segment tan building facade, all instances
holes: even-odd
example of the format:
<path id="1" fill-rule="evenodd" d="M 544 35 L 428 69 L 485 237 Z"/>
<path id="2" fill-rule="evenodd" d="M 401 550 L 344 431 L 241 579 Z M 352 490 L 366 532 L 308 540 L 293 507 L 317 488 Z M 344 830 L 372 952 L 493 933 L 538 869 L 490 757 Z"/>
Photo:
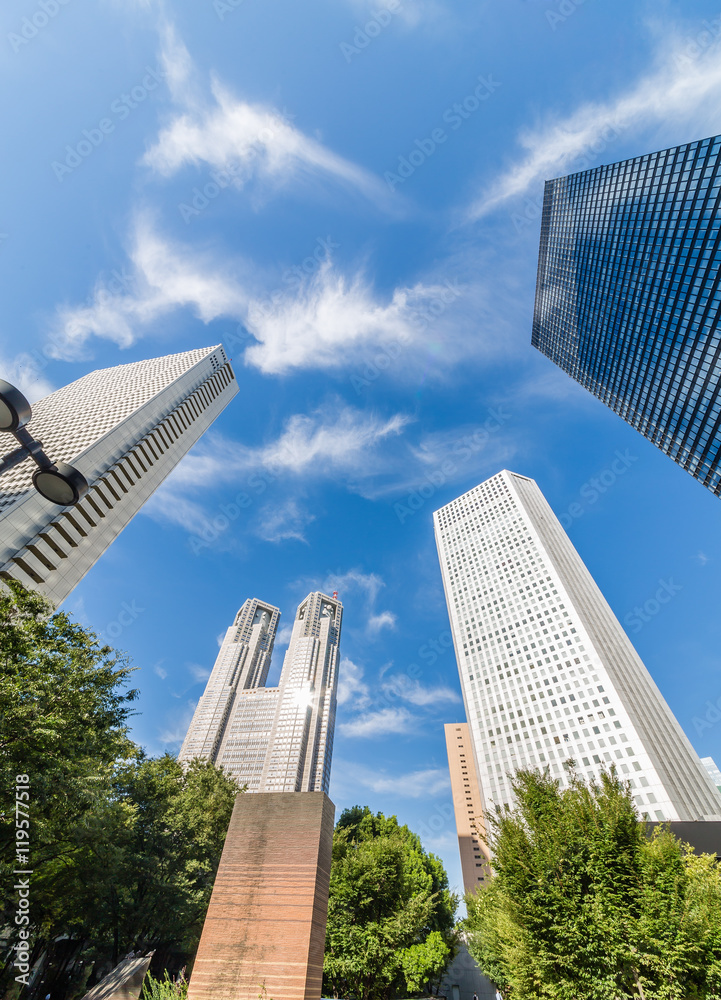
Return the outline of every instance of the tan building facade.
<path id="1" fill-rule="evenodd" d="M 323 792 L 241 794 L 237 797 L 191 977 L 188 998 L 195 1000 L 320 1000 L 334 823 L 334 806 Z"/>
<path id="2" fill-rule="evenodd" d="M 455 817 L 465 893 L 473 892 L 480 886 L 484 885 L 490 874 L 488 863 L 489 851 L 484 839 L 486 833 L 481 793 L 474 758 L 473 746 L 468 723 L 445 724 L 445 733 Z"/>

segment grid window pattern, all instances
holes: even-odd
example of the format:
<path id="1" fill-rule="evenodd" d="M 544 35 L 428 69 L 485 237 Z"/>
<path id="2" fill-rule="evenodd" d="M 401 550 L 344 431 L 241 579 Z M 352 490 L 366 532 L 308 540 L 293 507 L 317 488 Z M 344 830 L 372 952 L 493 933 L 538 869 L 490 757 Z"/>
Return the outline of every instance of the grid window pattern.
<path id="1" fill-rule="evenodd" d="M 90 484 L 88 494 L 72 509 L 61 509 L 28 486 L 34 466 L 27 460 L 3 477 L 0 507 L 0 579 L 14 579 L 41 592 L 56 605 L 62 602 L 238 391 L 237 381 L 221 346 L 135 363 L 95 372 L 35 403 L 30 426 L 54 460 L 69 461 L 81 470 Z"/>
<path id="2" fill-rule="evenodd" d="M 278 609 L 252 598 L 246 601 L 227 632 L 204 693 L 196 709 L 178 758 L 186 762 L 196 757 L 206 757 L 227 768 L 250 792 L 329 791 L 336 707 L 342 603 L 318 592 L 310 594 L 298 608 L 278 687 L 265 687 L 280 615 Z"/>
<path id="3" fill-rule="evenodd" d="M 565 785 L 569 781 L 566 764 L 573 759 L 578 773 L 593 779 L 613 763 L 634 788 L 640 812 L 653 820 L 695 819 L 721 814 L 721 805 L 689 743 L 533 480 L 504 471 L 433 514 L 437 545 L 478 777 L 486 809 L 504 809 L 513 802 L 512 775 L 520 767 L 546 767 Z"/>
<path id="4" fill-rule="evenodd" d="M 546 182 L 545 189 L 532 343 L 715 494 L 721 494 L 721 331 L 718 324 L 721 307 L 721 135 Z"/>

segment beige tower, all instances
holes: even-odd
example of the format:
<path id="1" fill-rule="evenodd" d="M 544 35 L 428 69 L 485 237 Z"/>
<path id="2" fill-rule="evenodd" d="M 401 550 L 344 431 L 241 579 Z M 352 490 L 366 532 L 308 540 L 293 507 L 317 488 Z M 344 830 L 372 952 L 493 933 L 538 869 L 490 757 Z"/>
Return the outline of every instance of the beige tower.
<path id="1" fill-rule="evenodd" d="M 482 799 L 478 780 L 470 731 L 467 723 L 445 724 L 445 733 L 455 817 L 465 893 L 473 892 L 480 886 L 484 885 L 490 873 L 488 862 L 489 853 L 485 838 L 486 832 Z"/>

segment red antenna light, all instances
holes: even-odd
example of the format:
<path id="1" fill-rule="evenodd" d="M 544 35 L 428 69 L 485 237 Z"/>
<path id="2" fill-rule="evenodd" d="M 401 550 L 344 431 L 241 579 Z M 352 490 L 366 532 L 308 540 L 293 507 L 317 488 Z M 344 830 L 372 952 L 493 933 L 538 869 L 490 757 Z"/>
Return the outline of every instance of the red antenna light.
<path id="1" fill-rule="evenodd" d="M 337 599 L 338 597 L 338 592 L 336 591 L 334 591 L 332 596 L 333 596 L 334 599 Z"/>

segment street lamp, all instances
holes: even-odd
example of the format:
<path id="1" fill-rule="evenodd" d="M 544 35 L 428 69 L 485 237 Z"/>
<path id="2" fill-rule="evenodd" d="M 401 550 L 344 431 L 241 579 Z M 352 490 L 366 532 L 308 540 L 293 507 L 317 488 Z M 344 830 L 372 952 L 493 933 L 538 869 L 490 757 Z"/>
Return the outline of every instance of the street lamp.
<path id="1" fill-rule="evenodd" d="M 30 456 L 38 467 L 32 477 L 35 488 L 43 497 L 61 506 L 74 506 L 87 492 L 89 487 L 86 479 L 77 469 L 65 463 L 52 461 L 45 453 L 41 442 L 34 439 L 26 427 L 32 415 L 31 407 L 24 395 L 12 385 L 0 378 L 0 432 L 10 432 L 21 446 L 0 461 L 0 476 Z"/>

